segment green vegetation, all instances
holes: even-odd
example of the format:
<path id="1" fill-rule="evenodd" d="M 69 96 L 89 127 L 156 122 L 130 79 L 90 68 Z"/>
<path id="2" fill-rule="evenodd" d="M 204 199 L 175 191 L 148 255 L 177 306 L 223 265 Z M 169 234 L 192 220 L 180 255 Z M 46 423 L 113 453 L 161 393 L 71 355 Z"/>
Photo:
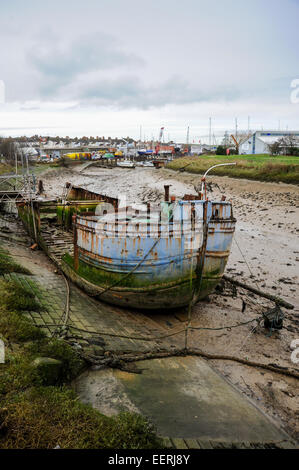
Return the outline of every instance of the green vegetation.
<path id="1" fill-rule="evenodd" d="M 12 173 L 15 173 L 15 168 L 8 163 L 4 162 L 5 163 L 0 163 L 0 175 L 4 175 Z M 1 181 L 1 190 L 11 190 L 12 188 L 10 184 L 9 185 L 7 181 Z M 0 139 L 0 156 L 1 154 L 1 137 Z M 17 181 L 15 180 L 14 180 L 15 182 Z"/>
<path id="2" fill-rule="evenodd" d="M 281 182 L 295 184 L 299 184 L 299 157 L 260 155 L 235 156 L 217 155 L 214 156 L 208 155 L 199 156 L 185 157 L 177 159 L 168 164 L 167 168 L 178 171 L 184 169 L 189 172 L 203 175 L 211 166 L 223 163 L 229 163 L 236 162 L 237 166 L 227 167 L 221 167 L 214 169 L 212 174 L 222 176 L 229 176 L 235 178 L 242 178 L 262 181 L 277 182 Z"/>
<path id="3" fill-rule="evenodd" d="M 94 214 L 96 209 L 99 204 L 99 200 L 94 203 L 90 204 L 84 204 L 80 205 L 76 204 L 66 206 L 64 205 L 57 205 L 56 214 L 57 212 L 57 219 L 59 224 L 64 225 L 64 227 L 68 229 L 71 227 L 72 219 L 73 215 L 77 214 L 80 215 L 84 215 L 86 212 Z"/>
<path id="4" fill-rule="evenodd" d="M 25 288 L 16 282 L 0 279 L 0 335 L 10 341 L 24 342 L 35 339 L 41 338 L 43 334 L 40 329 L 36 328 L 28 318 L 22 313 L 25 311 L 39 311 L 41 307 L 36 301 L 34 295 L 30 290 Z M 0 259 L 0 267 L 1 265 L 1 257 Z"/>
<path id="5" fill-rule="evenodd" d="M 112 272 L 108 272 L 101 269 L 99 267 L 91 266 L 80 259 L 79 263 L 79 267 L 76 272 L 78 276 L 87 281 L 100 287 L 107 288 L 114 285 L 116 288 L 131 289 L 142 289 L 147 292 L 151 291 L 152 292 L 165 288 L 176 287 L 176 291 L 171 293 L 171 295 L 182 296 L 182 291 L 178 289 L 179 285 L 182 285 L 182 289 L 188 288 L 184 284 L 189 284 L 190 278 L 190 273 L 186 277 L 164 280 L 157 278 L 156 279 L 144 280 L 139 279 L 138 275 L 134 275 L 134 273 L 128 277 L 124 274 L 120 274 Z M 74 270 L 74 259 L 70 254 L 66 253 L 63 257 L 63 261 Z"/>
<path id="6" fill-rule="evenodd" d="M 28 288 L 26 288 L 15 281 L 2 279 L 0 282 L 0 298 L 1 308 L 2 308 L 8 311 L 15 311 L 19 312 L 26 311 L 40 311 L 41 307 L 40 304 L 36 302 L 35 297 L 31 290 Z"/>
<path id="7" fill-rule="evenodd" d="M 7 405 L 5 410 L 0 415 L 0 422 L 2 418 L 2 430 L 6 435 L 6 448 L 43 448 L 52 449 L 58 446 L 62 448 L 93 449 L 106 448 L 125 449 L 152 448 L 159 445 L 151 427 L 141 416 L 132 414 L 124 413 L 112 418 L 105 417 L 89 406 L 84 405 L 78 401 L 75 394 L 67 388 L 47 387 L 36 387 L 25 392 L 14 402 Z"/>
<path id="8" fill-rule="evenodd" d="M 24 316 L 21 316 L 18 312 L 12 311 L 9 312 L 1 306 L 0 309 L 0 337 L 3 336 L 9 341 L 26 342 L 31 340 L 38 339 L 42 337 L 42 333 L 40 329 L 34 326 L 30 320 Z"/>
<path id="9" fill-rule="evenodd" d="M 30 274 L 29 270 L 16 263 L 8 254 L 0 249 L 0 275 L 1 275 L 14 272 L 17 273 Z"/>
<path id="10" fill-rule="evenodd" d="M 27 448 L 52 449 L 56 447 L 85 449 L 102 448 L 136 449 L 141 448 L 159 448 L 161 444 L 150 424 L 142 416 L 135 414 L 123 413 L 115 417 L 106 417 L 91 407 L 81 403 L 73 391 L 68 388 L 68 382 L 77 376 L 86 365 L 72 347 L 62 340 L 48 337 L 26 317 L 26 312 L 39 312 L 41 308 L 32 292 L 17 282 L 0 279 L 0 338 L 6 344 L 5 364 L 0 364 L 0 449 L 20 449 Z M 0 270 L 5 271 L 3 266 L 8 256 L 2 249 L 0 260 Z"/>
<path id="11" fill-rule="evenodd" d="M 140 283 L 137 276 L 132 275 L 126 278 L 123 274 L 119 274 L 102 270 L 98 267 L 89 266 L 88 264 L 81 260 L 80 260 L 79 264 L 79 268 L 77 272 L 79 276 L 90 282 L 105 288 L 115 283 L 119 283 L 119 287 L 142 287 L 148 285 L 148 283 Z M 63 260 L 74 270 L 74 260 L 72 256 L 67 253 L 63 256 Z"/>
<path id="12" fill-rule="evenodd" d="M 0 163 L 0 173 L 1 175 L 7 173 L 9 173 L 13 171 L 13 167 L 10 165 L 6 163 Z"/>
<path id="13" fill-rule="evenodd" d="M 56 383 L 61 385 L 62 384 L 70 381 L 80 374 L 84 367 L 84 363 L 76 353 L 75 355 L 73 348 L 63 341 L 56 339 L 43 338 L 39 341 L 34 342 L 27 347 L 27 352 L 33 356 L 52 358 L 62 362 L 59 374 L 56 378 Z"/>

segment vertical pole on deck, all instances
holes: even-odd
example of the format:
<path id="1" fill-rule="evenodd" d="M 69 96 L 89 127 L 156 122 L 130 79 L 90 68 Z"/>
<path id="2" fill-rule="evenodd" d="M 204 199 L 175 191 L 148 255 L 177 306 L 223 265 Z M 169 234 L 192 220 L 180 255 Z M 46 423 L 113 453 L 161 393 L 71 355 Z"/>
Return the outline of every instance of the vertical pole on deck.
<path id="1" fill-rule="evenodd" d="M 194 294 L 193 287 L 193 252 L 192 254 L 190 272 L 190 291 L 191 295 L 190 300 L 188 307 L 188 316 L 187 323 L 185 327 L 185 350 L 189 349 L 188 348 L 188 336 L 189 330 L 191 326 L 192 314 L 193 298 Z"/>
<path id="2" fill-rule="evenodd" d="M 73 231 L 73 235 L 74 253 L 74 267 L 75 271 L 78 271 L 79 265 L 79 254 L 78 245 L 77 222 L 77 215 L 73 215 L 72 217 Z"/>
<path id="3" fill-rule="evenodd" d="M 150 238 L 151 234 L 151 206 L 149 202 L 147 204 L 147 237 Z"/>
<path id="4" fill-rule="evenodd" d="M 40 232 L 41 225 L 40 216 L 40 206 L 38 203 L 36 212 L 37 214 L 37 228 L 39 234 Z"/>
<path id="5" fill-rule="evenodd" d="M 165 199 L 164 197 L 165 202 L 169 202 L 169 193 L 170 185 L 164 185 L 165 193 Z"/>

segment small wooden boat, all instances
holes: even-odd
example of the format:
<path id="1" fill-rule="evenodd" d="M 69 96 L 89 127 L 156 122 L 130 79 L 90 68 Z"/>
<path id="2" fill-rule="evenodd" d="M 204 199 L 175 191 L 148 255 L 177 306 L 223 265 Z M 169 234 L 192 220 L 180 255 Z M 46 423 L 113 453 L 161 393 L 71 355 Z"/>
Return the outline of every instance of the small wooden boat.
<path id="1" fill-rule="evenodd" d="M 135 168 L 135 166 L 133 162 L 129 160 L 124 160 L 122 161 L 118 161 L 117 164 L 118 167 L 129 168 Z"/>

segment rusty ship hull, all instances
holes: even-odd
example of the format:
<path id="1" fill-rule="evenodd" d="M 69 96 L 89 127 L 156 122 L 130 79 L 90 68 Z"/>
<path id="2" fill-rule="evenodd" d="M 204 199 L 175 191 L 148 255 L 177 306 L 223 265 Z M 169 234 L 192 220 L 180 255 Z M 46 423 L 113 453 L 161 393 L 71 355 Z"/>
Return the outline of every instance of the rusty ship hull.
<path id="1" fill-rule="evenodd" d="M 186 197 L 186 200 L 163 202 L 152 211 L 149 203 L 142 208 L 120 207 L 119 200 L 93 193 L 82 188 L 71 187 L 67 201 L 38 201 L 31 205 L 25 202 L 18 204 L 19 215 L 28 229 L 41 247 L 71 280 L 91 296 L 115 305 L 152 310 L 184 307 L 208 296 L 222 279 L 229 256 L 235 228 L 232 206 L 230 202 L 215 202 Z M 49 235 L 52 225 L 59 233 L 58 239 L 59 253 L 55 253 L 55 244 Z M 72 244 L 67 246 L 63 244 L 64 239 L 71 240 Z"/>
<path id="2" fill-rule="evenodd" d="M 226 202 L 214 203 L 207 201 L 179 201 L 173 215 L 173 220 L 166 219 L 150 225 L 148 219 L 139 214 L 134 217 L 128 217 L 127 210 L 124 218 L 119 214 L 111 220 L 108 214 L 103 217 L 78 215 L 74 221 L 75 239 L 74 259 L 67 258 L 63 260 L 63 271 L 77 284 L 91 295 L 115 305 L 153 310 L 183 307 L 204 298 L 213 291 L 222 278 L 229 257 L 235 226 L 231 204 Z M 192 221 L 191 211 L 197 213 L 196 222 Z"/>

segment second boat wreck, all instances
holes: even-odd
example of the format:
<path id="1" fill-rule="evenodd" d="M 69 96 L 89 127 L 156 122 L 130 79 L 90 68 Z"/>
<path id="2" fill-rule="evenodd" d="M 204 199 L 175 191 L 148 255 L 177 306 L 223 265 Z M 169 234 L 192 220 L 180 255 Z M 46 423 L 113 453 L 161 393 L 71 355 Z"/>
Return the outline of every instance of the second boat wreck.
<path id="1" fill-rule="evenodd" d="M 207 197 L 204 178 L 203 190 L 196 196 L 187 194 L 181 201 L 169 196 L 169 186 L 165 186 L 165 199 L 159 204 L 128 205 L 123 199 L 115 199 L 67 184 L 65 198 L 59 201 L 40 199 L 30 203 L 24 201 L 18 203 L 18 212 L 25 225 L 37 242 L 59 266 L 66 276 L 92 296 L 112 304 L 150 310 L 176 308 L 194 304 L 212 292 L 223 276 L 230 252 L 236 222 L 233 216 L 232 204 L 223 200 L 219 202 L 209 201 Z"/>

